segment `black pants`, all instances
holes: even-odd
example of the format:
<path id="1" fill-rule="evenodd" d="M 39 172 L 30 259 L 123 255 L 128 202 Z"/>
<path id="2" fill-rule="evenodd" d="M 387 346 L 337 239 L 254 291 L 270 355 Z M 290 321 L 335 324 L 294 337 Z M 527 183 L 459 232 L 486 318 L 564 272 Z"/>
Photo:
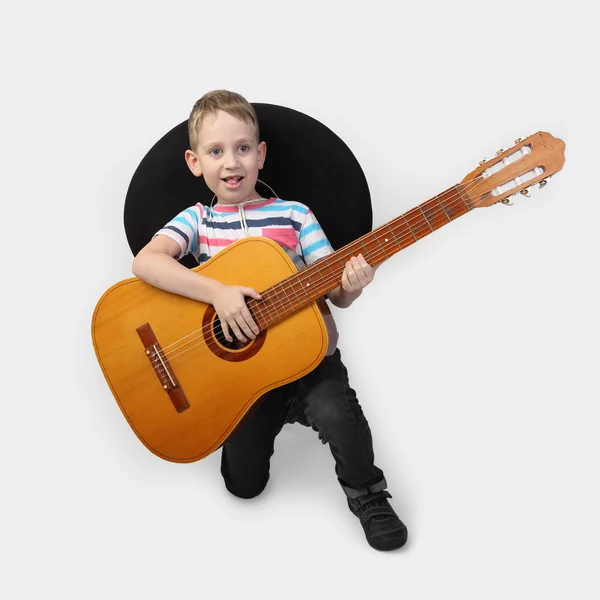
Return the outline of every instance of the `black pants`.
<path id="1" fill-rule="evenodd" d="M 318 367 L 300 379 L 270 391 L 262 397 L 254 414 L 227 439 L 222 448 L 221 471 L 227 488 L 232 494 L 244 498 L 251 498 L 261 493 L 267 484 L 269 477 L 270 458 L 274 451 L 274 441 L 286 422 L 287 417 L 295 402 L 300 403 L 307 421 L 324 443 L 328 443 L 335 461 L 335 470 L 341 485 L 349 496 L 375 486 L 379 489 L 385 481 L 382 470 L 375 466 L 371 432 L 353 389 L 349 386 L 347 370 L 341 361 L 341 353 L 337 348 L 333 355 L 324 357 Z"/>

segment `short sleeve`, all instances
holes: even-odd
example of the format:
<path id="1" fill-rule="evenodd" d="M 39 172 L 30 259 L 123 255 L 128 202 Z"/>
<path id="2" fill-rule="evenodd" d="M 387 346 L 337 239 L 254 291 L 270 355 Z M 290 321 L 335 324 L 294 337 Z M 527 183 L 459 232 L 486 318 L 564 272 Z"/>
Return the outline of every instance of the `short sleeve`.
<path id="1" fill-rule="evenodd" d="M 176 257 L 178 260 L 189 253 L 195 256 L 198 252 L 200 229 L 203 217 L 203 209 L 201 203 L 186 209 L 180 213 L 170 221 L 153 236 L 159 235 L 166 235 L 178 243 L 181 249 L 180 254 Z"/>
<path id="2" fill-rule="evenodd" d="M 305 263 L 309 265 L 326 256 L 334 252 L 331 245 L 313 212 L 309 209 L 306 214 L 299 234 L 299 241 Z"/>

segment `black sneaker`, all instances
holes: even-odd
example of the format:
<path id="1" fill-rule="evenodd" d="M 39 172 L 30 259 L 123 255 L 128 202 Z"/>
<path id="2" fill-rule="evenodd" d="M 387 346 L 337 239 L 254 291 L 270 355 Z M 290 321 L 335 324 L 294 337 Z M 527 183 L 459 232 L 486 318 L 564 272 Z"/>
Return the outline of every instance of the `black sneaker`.
<path id="1" fill-rule="evenodd" d="M 383 490 L 354 498 L 347 498 L 350 510 L 359 518 L 365 532 L 366 538 L 370 546 L 378 550 L 393 550 L 401 547 L 407 542 L 407 529 L 390 505 L 387 499 L 392 497 L 387 491 Z"/>

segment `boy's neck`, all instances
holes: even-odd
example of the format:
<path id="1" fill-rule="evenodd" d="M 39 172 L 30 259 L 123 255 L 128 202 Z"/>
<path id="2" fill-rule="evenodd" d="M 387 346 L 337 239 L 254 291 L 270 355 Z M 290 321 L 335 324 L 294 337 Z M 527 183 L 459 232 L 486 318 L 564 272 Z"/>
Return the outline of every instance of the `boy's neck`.
<path id="1" fill-rule="evenodd" d="M 232 203 L 223 202 L 219 199 L 217 199 L 216 207 L 217 206 L 233 206 L 241 204 L 245 204 L 251 202 L 259 201 L 263 201 L 266 199 L 257 194 L 257 197 L 252 199 L 246 200 L 242 200 L 238 202 L 230 202 Z"/>

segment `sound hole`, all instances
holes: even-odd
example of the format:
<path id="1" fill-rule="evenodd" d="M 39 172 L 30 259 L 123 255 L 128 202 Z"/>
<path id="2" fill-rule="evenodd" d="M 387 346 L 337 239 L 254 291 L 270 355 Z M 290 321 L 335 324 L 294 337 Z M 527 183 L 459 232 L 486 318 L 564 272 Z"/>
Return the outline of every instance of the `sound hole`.
<path id="1" fill-rule="evenodd" d="M 234 333 L 230 330 L 230 334 L 234 341 L 230 342 L 226 339 L 222 329 L 220 318 L 217 315 L 213 322 L 213 327 L 214 335 L 218 342 L 224 347 L 230 350 L 240 350 L 250 345 L 254 341 L 249 338 L 247 342 L 243 342 L 237 339 Z"/>

